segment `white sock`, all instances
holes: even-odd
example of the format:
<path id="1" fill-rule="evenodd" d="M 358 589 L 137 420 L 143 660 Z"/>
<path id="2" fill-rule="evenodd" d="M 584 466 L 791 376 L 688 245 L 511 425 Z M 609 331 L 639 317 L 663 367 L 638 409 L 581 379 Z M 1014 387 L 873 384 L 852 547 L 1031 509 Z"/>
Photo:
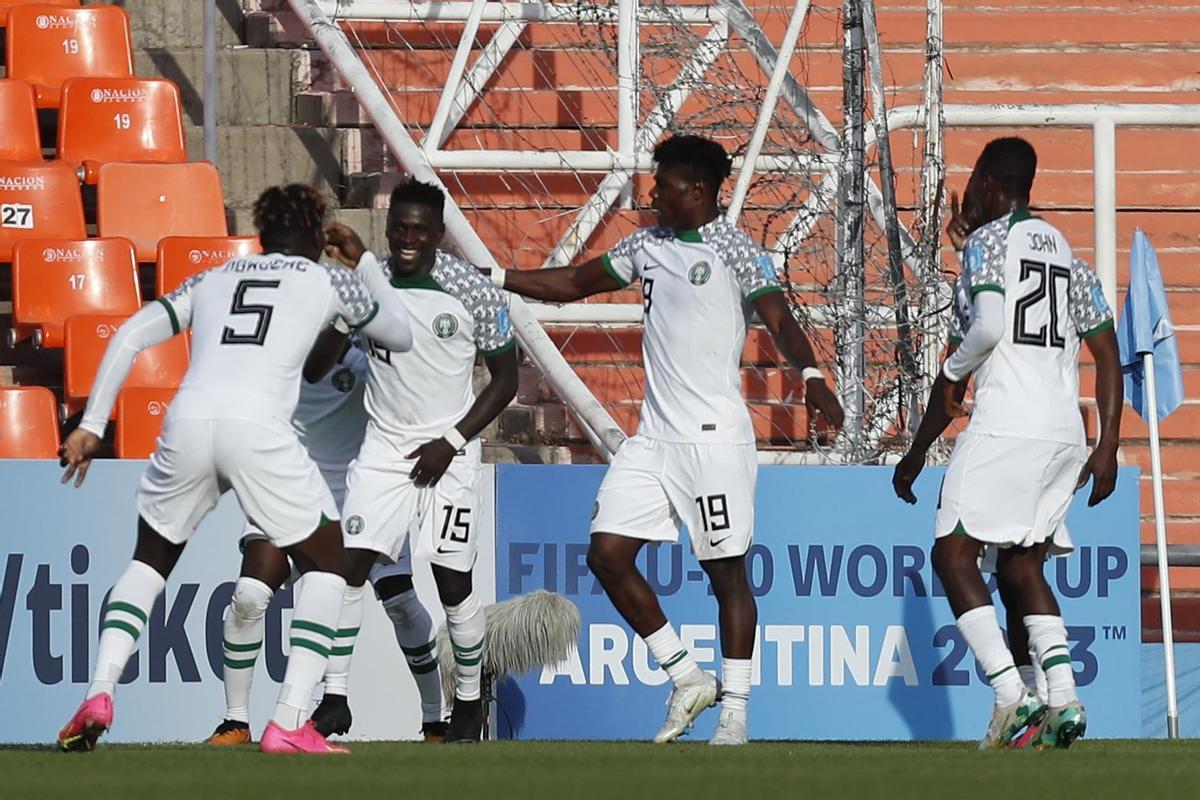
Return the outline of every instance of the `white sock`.
<path id="1" fill-rule="evenodd" d="M 444 606 L 448 631 L 457 669 L 456 698 L 464 700 L 480 699 L 481 692 L 480 683 L 486 622 L 482 607 L 473 594 L 456 606 Z"/>
<path id="2" fill-rule="evenodd" d="M 354 645 L 362 623 L 364 586 L 346 586 L 336 635 L 329 657 L 325 675 L 325 694 L 348 696 L 348 678 Z"/>
<path id="3" fill-rule="evenodd" d="M 727 710 L 732 710 L 744 716 L 746 714 L 751 681 L 752 659 L 737 659 L 723 658 L 722 663 L 722 709 Z"/>
<path id="4" fill-rule="evenodd" d="M 1047 703 L 1053 707 L 1058 707 L 1078 699 L 1065 626 L 1060 615 L 1030 615 L 1024 617 L 1031 645 L 1036 653 L 1037 660 L 1045 674 L 1047 686 Z"/>
<path id="5" fill-rule="evenodd" d="M 112 695 L 156 600 L 165 588 L 165 579 L 157 570 L 142 562 L 133 560 L 114 585 L 105 606 L 92 681 L 84 698 L 88 699 L 102 693 Z"/>
<path id="6" fill-rule="evenodd" d="M 223 672 L 224 688 L 227 707 L 224 719 L 249 723 L 248 705 L 256 660 L 262 647 L 265 625 L 265 614 L 273 594 L 272 589 L 260 580 L 244 576 L 238 578 L 231 600 L 224 617 L 223 631 L 224 665 Z"/>
<path id="7" fill-rule="evenodd" d="M 1037 682 L 1036 671 L 1032 664 L 1027 665 L 1018 665 L 1017 669 L 1024 685 L 1032 691 L 1037 691 Z"/>
<path id="8" fill-rule="evenodd" d="M 289 631 L 291 648 L 284 679 L 273 715 L 271 720 L 286 730 L 297 730 L 308 716 L 314 690 L 323 678 L 342 608 L 342 600 L 346 587 L 345 579 L 333 573 L 312 571 L 303 575 L 297 584 L 293 618 Z"/>
<path id="9" fill-rule="evenodd" d="M 698 665 L 684 646 L 669 622 L 645 639 L 647 646 L 658 663 L 668 674 L 676 686 L 684 686 L 703 682 L 704 676 Z"/>
<path id="10" fill-rule="evenodd" d="M 1040 664 L 1036 652 L 1030 644 L 1030 653 L 1035 680 L 1036 692 L 1043 701 L 1046 701 L 1048 697 L 1048 687 L 1046 675 Z"/>
<path id="11" fill-rule="evenodd" d="M 431 617 L 413 589 L 384 600 L 383 607 L 393 625 L 397 641 L 404 655 L 421 697 L 422 722 L 434 722 L 442 720 L 444 716 L 436 637 Z"/>
<path id="12" fill-rule="evenodd" d="M 957 627 L 979 662 L 996 694 L 996 704 L 1001 706 L 1010 705 L 1019 701 L 1024 690 L 1024 685 L 999 627 L 993 605 L 985 605 L 967 611 L 957 619 Z"/>

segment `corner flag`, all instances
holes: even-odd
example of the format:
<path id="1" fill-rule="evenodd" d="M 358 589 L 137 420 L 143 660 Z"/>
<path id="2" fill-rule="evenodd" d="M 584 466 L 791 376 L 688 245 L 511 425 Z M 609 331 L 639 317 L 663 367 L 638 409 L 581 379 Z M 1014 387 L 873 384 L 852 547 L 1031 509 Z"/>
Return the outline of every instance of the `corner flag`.
<path id="1" fill-rule="evenodd" d="M 1135 231 L 1130 258 L 1130 285 L 1117 331 L 1122 369 L 1125 377 L 1125 393 L 1135 411 L 1145 419 L 1147 415 L 1145 391 L 1144 355 L 1151 353 L 1156 387 L 1158 418 L 1165 418 L 1183 402 L 1184 390 L 1177 342 L 1167 303 L 1164 286 L 1156 254 L 1145 234 L 1140 229 Z"/>

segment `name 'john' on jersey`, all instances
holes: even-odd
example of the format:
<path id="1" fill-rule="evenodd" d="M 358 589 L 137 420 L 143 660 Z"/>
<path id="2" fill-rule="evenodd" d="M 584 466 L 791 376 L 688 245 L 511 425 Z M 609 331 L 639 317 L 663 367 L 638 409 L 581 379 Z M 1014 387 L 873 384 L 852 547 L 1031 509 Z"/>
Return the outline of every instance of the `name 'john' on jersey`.
<path id="1" fill-rule="evenodd" d="M 675 232 L 661 227 L 644 228 L 622 240 L 602 258 L 611 275 L 624 286 L 641 277 L 643 296 L 643 357 L 646 385 L 638 433 L 649 438 L 677 443 L 754 443 L 755 434 L 741 390 L 740 362 L 746 336 L 749 302 L 766 293 L 781 290 L 772 258 L 742 231 L 720 217 L 692 231 Z"/>
<path id="2" fill-rule="evenodd" d="M 1079 404 L 1079 341 L 1113 326 L 1113 317 L 1093 269 L 1075 256 L 1059 229 L 1022 209 L 987 224 L 972 233 L 964 243 L 963 268 L 955 287 L 955 310 L 950 323 L 950 341 L 960 341 L 971 325 L 972 297 L 983 291 L 1001 292 L 1005 299 L 1005 334 L 975 373 L 974 405 L 968 430 L 979 433 L 1084 445 L 1085 435 Z"/>

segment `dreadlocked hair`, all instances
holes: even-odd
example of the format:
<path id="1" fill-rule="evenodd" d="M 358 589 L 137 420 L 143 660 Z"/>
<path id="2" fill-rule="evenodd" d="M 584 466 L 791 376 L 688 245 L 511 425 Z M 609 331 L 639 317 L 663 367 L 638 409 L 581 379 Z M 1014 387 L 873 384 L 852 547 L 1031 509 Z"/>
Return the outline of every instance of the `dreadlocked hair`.
<path id="1" fill-rule="evenodd" d="M 314 188 L 308 185 L 295 183 L 284 186 L 274 186 L 267 189 L 260 195 L 253 207 L 253 218 L 255 226 L 264 244 L 287 242 L 299 236 L 306 236 L 322 229 L 326 217 L 327 205 L 325 198 Z"/>

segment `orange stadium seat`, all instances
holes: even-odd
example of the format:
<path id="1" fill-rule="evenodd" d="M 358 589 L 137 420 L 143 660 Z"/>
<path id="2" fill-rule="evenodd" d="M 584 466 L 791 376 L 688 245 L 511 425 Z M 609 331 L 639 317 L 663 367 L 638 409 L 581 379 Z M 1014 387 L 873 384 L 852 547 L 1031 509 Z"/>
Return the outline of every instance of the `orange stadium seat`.
<path id="1" fill-rule="evenodd" d="M 0 387 L 0 458 L 12 459 L 17 458 L 41 459 L 56 458 L 60 442 L 60 427 L 56 400 L 52 392 L 45 387 L 29 386 L 25 387 Z"/>
<path id="2" fill-rule="evenodd" d="M 82 409 L 91 391 L 97 370 L 109 341 L 127 317 L 122 315 L 100 315 L 88 314 L 75 316 L 67 320 L 65 329 L 64 376 L 64 395 L 69 416 Z M 190 350 L 187 332 L 183 332 L 168 340 L 138 354 L 123 387 L 177 388 L 186 373 Z"/>
<path id="3" fill-rule="evenodd" d="M 206 161 L 182 164 L 143 164 L 107 163 L 100 166 L 97 194 L 98 202 L 98 228 L 101 236 L 123 236 L 134 242 L 139 263 L 155 262 L 159 240 L 167 236 L 228 236 L 220 179 L 215 167 Z"/>
<path id="4" fill-rule="evenodd" d="M 34 92 L 31 85 L 23 80 L 0 80 L 0 118 L 5 121 L 0 133 L 0 160 L 19 161 L 37 161 L 42 159 L 42 154 Z"/>
<path id="5" fill-rule="evenodd" d="M 261 246 L 257 237 L 250 236 L 236 237 L 212 237 L 172 236 L 161 239 L 158 246 L 156 264 L 156 296 L 161 296 L 175 289 L 185 280 L 192 275 L 223 264 L 230 259 L 248 255 L 261 253 Z"/>
<path id="6" fill-rule="evenodd" d="M 58 158 L 82 170 L 81 176 L 89 185 L 96 182 L 99 165 L 104 162 L 187 162 L 179 91 L 173 81 L 158 79 L 120 78 L 72 78 L 63 84 L 57 143 Z"/>
<path id="7" fill-rule="evenodd" d="M 129 17 L 123 9 L 114 5 L 99 5 L 85 8 L 54 8 L 42 6 L 18 6 L 9 12 L 6 33 L 7 77 L 26 80 L 34 85 L 38 108 L 58 108 L 62 83 L 69 78 L 85 76 L 127 77 L 132 75 L 132 55 Z"/>
<path id="8" fill-rule="evenodd" d="M 0 161 L 0 262 L 11 262 L 15 243 L 27 239 L 81 239 L 87 236 L 78 179 L 70 166 L 56 162 L 16 162 Z"/>
<path id="9" fill-rule="evenodd" d="M 57 348 L 63 347 L 63 325 L 69 317 L 80 314 L 108 314 L 129 315 L 137 311 L 141 304 L 136 260 L 132 244 L 123 238 L 58 240 L 25 240 L 16 246 L 13 261 L 13 325 L 9 334 L 10 346 L 33 335 L 35 346 Z"/>
<path id="10" fill-rule="evenodd" d="M 148 458 L 155 448 L 167 409 L 177 390 L 173 388 L 131 387 L 122 390 L 117 398 L 115 447 L 117 458 L 140 459 Z"/>

